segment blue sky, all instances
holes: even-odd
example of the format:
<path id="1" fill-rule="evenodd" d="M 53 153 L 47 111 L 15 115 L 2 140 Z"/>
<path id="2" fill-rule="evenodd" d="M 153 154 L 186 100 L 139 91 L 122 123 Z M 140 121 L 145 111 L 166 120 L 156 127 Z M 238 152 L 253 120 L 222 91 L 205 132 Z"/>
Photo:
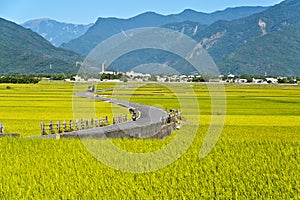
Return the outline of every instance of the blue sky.
<path id="1" fill-rule="evenodd" d="M 0 17 L 13 21 L 17 23 L 22 23 L 31 19 L 48 18 L 54 19 L 60 21 L 75 23 L 81 23 L 85 24 L 95 22 L 98 17 L 113 17 L 128 18 L 147 11 L 153 11 L 162 14 L 171 14 L 178 13 L 188 8 L 203 12 L 212 12 L 218 10 L 222 10 L 228 7 L 247 6 L 266 6 L 275 5 L 283 0 L 79 0 L 23 0 L 0 0 Z"/>

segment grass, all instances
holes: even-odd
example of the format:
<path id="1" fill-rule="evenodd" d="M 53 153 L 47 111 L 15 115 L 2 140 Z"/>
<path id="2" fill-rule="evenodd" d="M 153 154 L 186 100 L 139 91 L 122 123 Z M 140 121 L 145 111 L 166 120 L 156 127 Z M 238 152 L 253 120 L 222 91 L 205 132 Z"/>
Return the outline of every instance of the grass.
<path id="1" fill-rule="evenodd" d="M 126 114 L 128 113 L 127 109 L 118 107 L 118 106 L 103 102 L 95 102 L 92 100 L 81 98 L 74 95 L 74 100 L 73 97 L 73 91 L 74 85 L 70 83 L 56 82 L 46 83 L 48 82 L 42 82 L 38 84 L 23 85 L 19 84 L 0 84 L 0 104 L 1 108 L 0 117 L 0 121 L 5 125 L 5 132 L 10 133 L 19 133 L 23 136 L 36 135 L 40 135 L 40 122 L 43 121 L 47 124 L 51 119 L 54 123 L 57 121 L 81 119 L 89 119 L 97 117 L 103 117 L 108 116 L 111 122 L 113 113 L 110 111 L 113 109 L 115 115 L 121 113 Z M 73 103 L 78 106 L 77 113 L 73 113 Z M 83 91 L 87 90 L 88 85 L 80 86 Z M 8 85 L 11 89 L 7 89 Z"/>
<path id="2" fill-rule="evenodd" d="M 201 160 L 198 155 L 211 119 L 211 105 L 208 88 L 204 85 L 193 84 L 188 87 L 193 88 L 200 108 L 200 118 L 196 117 L 197 111 L 193 111 L 194 105 L 190 105 L 193 100 L 192 95 L 187 92 L 186 85 L 178 89 L 178 96 L 189 106 L 184 107 L 187 112 L 183 114 L 187 121 L 186 127 L 197 122 L 201 124 L 189 149 L 173 163 L 157 171 L 146 173 L 135 173 L 123 172 L 109 167 L 95 158 L 87 149 L 81 140 L 70 140 L 66 139 L 54 140 L 11 138 L 0 138 L 0 164 L 1 168 L 0 193 L 1 199 L 145 199 L 249 199 L 298 199 L 300 192 L 300 123 L 300 94 L 299 86 L 226 86 L 227 112 L 224 128 L 217 144 L 210 154 Z M 13 90 L 6 90 L 6 85 L 0 85 L 1 95 L 0 99 L 1 113 L 0 120 L 13 132 L 24 131 L 23 135 L 39 132 L 39 121 L 57 118 L 63 119 L 72 117 L 72 97 L 73 85 L 65 83 L 42 83 L 37 85 L 10 85 Z M 107 96 L 165 108 L 180 108 L 180 102 L 172 91 L 172 86 L 153 84 L 146 84 L 134 90 L 130 87 L 106 93 Z M 174 141 L 177 136 L 183 138 L 189 135 L 188 129 L 184 128 L 165 140 L 110 140 L 116 145 L 130 152 L 154 152 Z M 103 109 L 102 113 L 112 113 L 108 103 L 99 103 L 97 109 Z M 18 126 L 13 126 L 16 117 L 20 123 L 31 125 L 31 128 L 25 131 Z M 98 141 L 90 140 L 100 146 L 105 145 L 105 141 Z M 114 85 L 104 84 L 97 87 L 109 88 Z M 144 166 L 142 162 L 137 159 L 135 165 Z M 169 155 L 165 154 L 160 160 L 168 159 Z M 116 162 L 121 162 L 121 157 L 116 156 Z M 173 155 L 178 155 L 175 147 Z"/>

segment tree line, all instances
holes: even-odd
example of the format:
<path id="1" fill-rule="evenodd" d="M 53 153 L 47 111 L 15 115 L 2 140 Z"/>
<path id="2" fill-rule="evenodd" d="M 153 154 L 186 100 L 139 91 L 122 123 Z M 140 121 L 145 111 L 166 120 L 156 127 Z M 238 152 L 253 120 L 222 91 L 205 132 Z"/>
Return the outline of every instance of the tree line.
<path id="1" fill-rule="evenodd" d="M 40 80 L 40 78 L 27 75 L 10 75 L 8 76 L 1 76 L 0 79 L 0 83 L 5 83 L 22 84 L 35 84 L 39 82 Z"/>

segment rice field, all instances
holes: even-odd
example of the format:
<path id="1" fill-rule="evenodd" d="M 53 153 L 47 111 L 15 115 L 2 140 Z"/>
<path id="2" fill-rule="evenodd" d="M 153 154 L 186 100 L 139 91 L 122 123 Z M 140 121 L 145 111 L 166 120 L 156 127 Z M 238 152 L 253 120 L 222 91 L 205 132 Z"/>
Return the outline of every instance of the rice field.
<path id="1" fill-rule="evenodd" d="M 5 125 L 5 132 L 10 133 L 18 133 L 23 136 L 40 135 L 41 131 L 40 122 L 43 121 L 47 124 L 52 120 L 54 124 L 58 120 L 62 121 L 64 120 L 89 119 L 97 117 L 103 117 L 108 116 L 110 120 L 112 117 L 112 110 L 114 110 L 115 114 L 123 114 L 128 113 L 127 109 L 119 107 L 118 106 L 103 102 L 97 102 L 87 99 L 80 98 L 73 94 L 74 85 L 72 83 L 56 82 L 40 82 L 42 83 L 25 85 L 19 84 L 0 84 L 0 105 L 1 109 L 0 114 L 0 121 Z M 80 102 L 75 105 L 79 105 L 77 116 L 74 116 L 73 107 L 73 102 Z M 84 84 L 79 87 L 83 91 L 87 91 L 89 84 Z M 95 107 L 95 112 L 90 112 L 90 106 Z M 7 89 L 8 85 L 10 89 Z"/>
<path id="2" fill-rule="evenodd" d="M 185 124 L 181 130 L 177 131 L 169 138 L 162 140 L 146 140 L 116 139 L 110 141 L 115 145 L 129 152 L 138 153 L 146 153 L 153 152 L 165 147 L 178 137 L 184 142 L 189 133 L 188 127 L 200 123 L 192 143 L 184 154 L 164 168 L 152 172 L 138 173 L 125 172 L 112 168 L 94 157 L 87 149 L 82 140 L 59 139 L 0 138 L 0 164 L 1 168 L 0 191 L 0 199 L 213 199 L 300 199 L 300 86 L 254 85 L 231 85 L 225 86 L 226 94 L 226 117 L 222 133 L 215 147 L 205 158 L 199 158 L 199 152 L 210 123 L 212 114 L 211 107 L 210 92 L 206 86 L 198 84 L 185 85 L 174 94 L 168 85 L 150 83 L 138 86 L 133 91 L 131 87 L 127 87 L 111 92 L 104 92 L 107 96 L 159 107 L 166 109 L 182 109 L 178 96 L 182 97 L 187 105 L 191 103 L 192 96 L 195 96 L 199 107 L 199 111 L 193 110 L 193 104 L 186 108 L 182 114 L 185 119 Z M 73 115 L 72 103 L 73 99 L 73 85 L 69 83 L 51 82 L 32 85 L 9 85 L 12 89 L 7 89 L 8 84 L 0 85 L 0 120 L 5 126 L 5 132 L 21 133 L 22 136 L 39 135 L 40 131 L 39 126 L 40 121 L 71 119 Z M 114 113 L 127 111 L 122 108 L 103 102 L 95 102 L 96 115 L 110 115 Z M 84 112 L 85 104 L 95 103 L 87 99 L 81 99 L 83 112 L 82 116 L 90 114 Z M 110 84 L 101 84 L 96 87 L 101 89 L 115 86 Z M 90 140 L 99 146 L 105 145 L 105 141 Z M 185 87 L 192 89 L 194 94 L 188 93 Z M 141 160 L 137 160 L 134 164 L 142 166 Z M 167 159 L 169 155 L 165 154 L 160 160 Z M 174 148 L 175 155 L 178 149 Z M 83 90 L 88 87 L 83 85 Z"/>

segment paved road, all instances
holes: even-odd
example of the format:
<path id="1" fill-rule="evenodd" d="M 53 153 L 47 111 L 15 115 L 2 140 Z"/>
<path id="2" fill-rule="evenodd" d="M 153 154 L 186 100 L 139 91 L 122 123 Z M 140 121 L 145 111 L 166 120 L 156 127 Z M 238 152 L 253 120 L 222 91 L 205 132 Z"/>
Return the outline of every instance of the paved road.
<path id="1" fill-rule="evenodd" d="M 159 131 L 161 128 L 161 118 L 166 118 L 168 115 L 168 113 L 161 109 L 155 107 L 143 105 L 140 104 L 113 99 L 103 97 L 99 95 L 95 95 L 94 93 L 86 92 L 80 92 L 75 94 L 78 96 L 103 101 L 110 102 L 124 107 L 137 109 L 139 113 L 139 118 L 135 121 L 130 121 L 119 124 L 96 128 L 76 131 L 68 133 L 61 134 L 61 137 L 72 137 L 77 136 L 81 138 L 89 137 L 93 137 L 104 138 L 106 137 L 105 133 L 115 132 L 123 129 L 125 134 L 130 135 L 130 137 L 147 138 L 153 136 L 155 133 L 155 131 L 148 131 L 151 130 L 155 130 Z M 39 137 L 46 138 L 54 138 L 57 136 L 54 134 L 50 135 L 39 136 Z"/>

